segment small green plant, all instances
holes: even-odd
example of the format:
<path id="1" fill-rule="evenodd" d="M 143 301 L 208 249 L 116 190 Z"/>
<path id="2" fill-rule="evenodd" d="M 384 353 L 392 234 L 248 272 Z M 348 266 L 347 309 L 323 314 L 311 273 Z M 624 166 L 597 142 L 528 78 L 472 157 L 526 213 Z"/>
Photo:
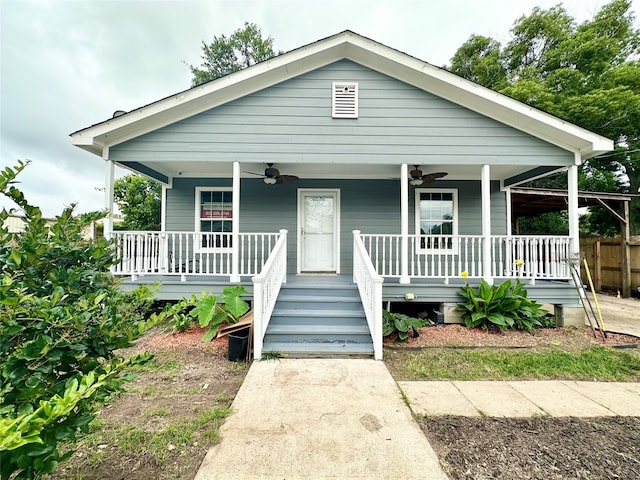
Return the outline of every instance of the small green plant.
<path id="1" fill-rule="evenodd" d="M 199 298 L 193 295 L 165 308 L 161 313 L 162 318 L 165 319 L 173 332 L 186 331 L 197 321 L 201 327 L 208 327 L 202 338 L 202 342 L 210 342 L 223 324 L 234 324 L 238 322 L 239 318 L 249 310 L 249 305 L 242 299 L 242 295 L 248 293 L 244 286 L 238 285 L 224 287 L 222 298 L 211 293 L 203 292 Z"/>
<path id="2" fill-rule="evenodd" d="M 466 326 L 470 328 L 480 327 L 486 329 L 493 327 L 503 330 L 510 328 L 529 331 L 542 325 L 542 320 L 548 313 L 541 305 L 528 298 L 525 286 L 517 278 L 515 284 L 508 280 L 499 285 L 489 285 L 486 281 L 482 280 L 477 292 L 467 284 L 458 292 L 464 298 L 464 302 L 459 304 L 456 310 L 463 312 L 462 316 Z"/>
<path id="3" fill-rule="evenodd" d="M 388 336 L 394 333 L 398 334 L 398 340 L 403 341 L 407 341 L 411 329 L 415 335 L 417 329 L 426 326 L 428 322 L 425 320 L 408 316 L 400 313 L 392 313 L 383 309 L 383 336 Z"/>
<path id="4" fill-rule="evenodd" d="M 236 286 L 228 286 L 223 289 L 223 303 L 218 303 L 218 296 L 211 294 L 203 294 L 189 314 L 197 318 L 201 327 L 208 327 L 207 331 L 203 334 L 202 341 L 207 342 L 211 341 L 217 333 L 220 327 L 224 324 L 234 324 L 238 322 L 239 318 L 249 310 L 249 306 L 240 296 L 249 292 L 243 286 L 240 285 Z"/>
<path id="5" fill-rule="evenodd" d="M 281 356 L 280 352 L 276 351 L 265 351 L 263 352 L 262 353 L 262 360 L 276 360 L 280 358 L 281 358 Z"/>

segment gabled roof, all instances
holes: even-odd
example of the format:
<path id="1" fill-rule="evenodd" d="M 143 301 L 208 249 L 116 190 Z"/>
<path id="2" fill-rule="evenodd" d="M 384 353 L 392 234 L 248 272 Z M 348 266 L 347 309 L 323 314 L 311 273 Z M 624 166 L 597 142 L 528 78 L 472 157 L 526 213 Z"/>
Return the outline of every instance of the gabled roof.
<path id="1" fill-rule="evenodd" d="M 100 156 L 104 146 L 112 146 L 281 82 L 343 59 L 347 59 L 424 90 L 539 138 L 566 150 L 578 153 L 583 160 L 613 149 L 613 141 L 467 80 L 440 68 L 347 30 L 343 32 L 275 57 L 240 71 L 189 89 L 71 134 L 74 144 Z"/>

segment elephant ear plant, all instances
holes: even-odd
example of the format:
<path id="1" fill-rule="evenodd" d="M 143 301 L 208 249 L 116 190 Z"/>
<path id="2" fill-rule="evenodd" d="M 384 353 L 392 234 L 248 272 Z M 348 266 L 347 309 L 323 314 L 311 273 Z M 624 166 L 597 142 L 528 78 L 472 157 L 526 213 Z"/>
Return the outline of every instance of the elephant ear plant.
<path id="1" fill-rule="evenodd" d="M 514 285 L 509 279 L 500 285 L 490 285 L 483 279 L 477 291 L 467 284 L 459 291 L 465 302 L 458 304 L 456 310 L 461 311 L 465 325 L 469 328 L 480 327 L 485 329 L 492 328 L 497 328 L 502 331 L 509 329 L 523 330 L 530 331 L 543 325 L 543 320 L 549 314 L 541 305 L 528 298 L 526 288 L 517 278 Z"/>
<path id="2" fill-rule="evenodd" d="M 249 310 L 249 305 L 240 297 L 248 291 L 241 285 L 236 286 L 228 286 L 223 289 L 223 303 L 218 303 L 218 296 L 210 294 L 203 294 L 193 310 L 191 310 L 190 315 L 197 319 L 201 327 L 208 327 L 201 340 L 205 342 L 211 341 L 217 333 L 220 327 L 224 324 L 233 324 L 238 322 L 239 318 Z"/>
<path id="3" fill-rule="evenodd" d="M 388 336 L 394 333 L 397 333 L 399 341 L 407 341 L 410 331 L 412 328 L 414 332 L 414 336 L 417 336 L 416 329 L 426 326 L 427 321 L 418 318 L 410 317 L 406 315 L 398 313 L 392 313 L 383 309 L 383 336 Z"/>

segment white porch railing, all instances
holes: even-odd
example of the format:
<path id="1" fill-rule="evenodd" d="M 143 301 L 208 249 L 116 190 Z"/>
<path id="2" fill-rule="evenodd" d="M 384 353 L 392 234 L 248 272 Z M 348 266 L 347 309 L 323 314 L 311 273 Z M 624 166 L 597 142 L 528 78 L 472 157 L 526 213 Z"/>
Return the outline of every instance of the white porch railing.
<path id="1" fill-rule="evenodd" d="M 530 279 L 570 279 L 570 269 L 567 260 L 571 257 L 570 240 L 569 236 L 491 236 L 491 245 L 492 271 L 494 277 L 520 277 Z M 517 261 L 522 261 L 522 266 L 518 268 Z"/>
<path id="2" fill-rule="evenodd" d="M 508 236 L 492 236 L 490 242 L 491 262 L 490 269 L 492 277 L 506 278 L 519 276 L 533 280 L 538 279 L 570 279 L 570 273 L 565 259 L 570 257 L 570 238 L 566 236 Z M 482 251 L 484 247 L 484 238 L 479 235 L 409 235 L 408 250 L 408 277 L 413 278 L 439 278 L 445 280 L 462 276 L 463 271 L 470 278 L 480 278 L 487 272 L 483 263 Z M 401 235 L 381 234 L 361 234 L 363 244 L 377 273 L 383 277 L 398 278 L 402 277 L 401 264 Z M 515 260 L 522 260 L 523 264 L 518 270 Z"/>
<path id="3" fill-rule="evenodd" d="M 286 281 L 287 261 L 287 230 L 281 230 L 277 241 L 268 259 L 259 275 L 253 277 L 253 309 L 254 313 L 253 326 L 253 346 L 255 359 L 260 359 L 262 355 L 262 349 L 264 336 L 267 328 L 279 293 L 282 285 Z"/>
<path id="4" fill-rule="evenodd" d="M 142 275 L 146 274 L 231 276 L 233 259 L 232 233 L 169 232 L 114 231 L 113 236 L 115 242 L 118 262 L 112 269 L 112 273 L 120 275 Z M 257 275 L 265 264 L 280 234 L 276 233 L 239 233 L 238 240 L 239 270 L 238 275 L 247 276 Z"/>
<path id="5" fill-rule="evenodd" d="M 377 361 L 382 359 L 382 289 L 383 278 L 377 273 L 363 242 L 358 230 L 353 231 L 354 236 L 353 259 L 353 278 L 358 287 L 362 303 L 374 346 L 374 357 Z"/>

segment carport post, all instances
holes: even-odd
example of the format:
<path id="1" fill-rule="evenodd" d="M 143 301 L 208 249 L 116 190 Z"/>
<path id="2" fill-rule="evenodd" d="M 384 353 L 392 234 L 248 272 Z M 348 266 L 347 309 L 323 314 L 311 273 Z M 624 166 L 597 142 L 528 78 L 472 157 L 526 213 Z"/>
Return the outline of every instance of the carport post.
<path id="1" fill-rule="evenodd" d="M 576 152 L 575 155 L 575 160 L 576 164 L 569 167 L 567 171 L 568 183 L 568 194 L 567 198 L 570 246 L 570 258 L 578 258 L 580 255 L 579 230 L 578 194 L 578 166 L 581 161 L 580 153 Z"/>

